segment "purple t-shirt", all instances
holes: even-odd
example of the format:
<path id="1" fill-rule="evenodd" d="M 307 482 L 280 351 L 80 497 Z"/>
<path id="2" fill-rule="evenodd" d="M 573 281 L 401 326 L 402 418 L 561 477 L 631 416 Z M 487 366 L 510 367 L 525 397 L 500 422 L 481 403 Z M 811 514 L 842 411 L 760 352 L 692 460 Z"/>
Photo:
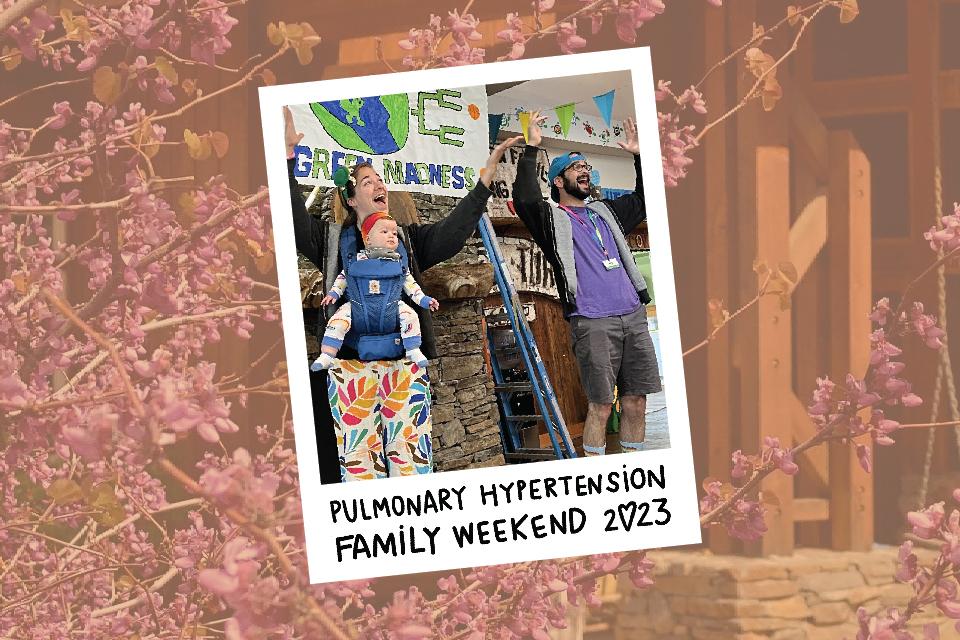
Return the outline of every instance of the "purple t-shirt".
<path id="1" fill-rule="evenodd" d="M 570 215 L 577 277 L 576 310 L 571 314 L 592 318 L 601 318 L 632 313 L 640 307 L 639 295 L 621 263 L 617 269 L 607 270 L 602 263 L 607 257 L 600 248 L 594 227 L 590 220 L 588 208 L 582 207 L 569 207 L 577 216 Z M 602 218 L 594 216 L 609 257 L 621 262 L 618 249 L 610 229 Z"/>

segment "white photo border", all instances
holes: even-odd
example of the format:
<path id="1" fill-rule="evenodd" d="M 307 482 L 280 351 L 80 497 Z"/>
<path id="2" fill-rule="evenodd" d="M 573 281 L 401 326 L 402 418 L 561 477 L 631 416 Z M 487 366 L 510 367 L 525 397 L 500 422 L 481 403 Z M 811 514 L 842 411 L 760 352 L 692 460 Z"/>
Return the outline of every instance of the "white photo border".
<path id="1" fill-rule="evenodd" d="M 668 224 L 650 49 L 646 47 L 485 64 L 261 87 L 259 96 L 278 275 L 308 563 L 311 583 L 356 579 L 701 543 L 701 538 L 671 246 Z M 657 306 L 670 441 L 670 449 L 454 471 L 384 480 L 323 485 L 320 477 L 304 329 L 286 163 L 282 106 L 362 96 L 592 74 L 630 70 L 634 93 L 650 242 Z M 599 515 L 601 506 L 617 507 L 616 502 L 644 499 L 646 490 L 584 498 L 569 496 L 538 502 L 523 501 L 475 511 L 433 514 L 416 521 L 393 518 L 350 524 L 349 533 L 389 532 L 405 525 L 465 523 L 480 518 L 507 518 L 529 514 L 544 505 L 553 513 L 589 502 L 592 528 L 577 535 L 563 535 L 547 539 L 471 546 L 461 549 L 452 543 L 435 555 L 413 553 L 396 557 L 338 561 L 334 538 L 346 531 L 332 523 L 330 500 L 372 499 L 396 494 L 411 495 L 445 487 L 467 487 L 464 496 L 484 485 L 567 475 L 595 475 L 639 467 L 657 471 L 662 464 L 666 470 L 667 488 L 650 497 L 665 497 L 671 502 L 669 524 L 615 532 L 602 531 L 606 519 Z"/>

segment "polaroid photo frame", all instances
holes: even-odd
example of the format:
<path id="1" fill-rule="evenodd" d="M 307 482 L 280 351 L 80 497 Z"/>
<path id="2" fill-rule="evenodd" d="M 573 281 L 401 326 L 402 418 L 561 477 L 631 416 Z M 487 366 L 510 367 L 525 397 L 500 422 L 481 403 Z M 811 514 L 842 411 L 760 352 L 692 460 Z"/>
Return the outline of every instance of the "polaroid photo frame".
<path id="1" fill-rule="evenodd" d="M 674 278 L 650 53 L 648 47 L 612 51 L 342 79 L 260 88 L 260 103 L 284 332 L 310 580 L 315 583 L 701 543 L 701 538 Z M 320 479 L 287 171 L 282 106 L 451 87 L 474 86 L 628 70 L 632 78 L 651 251 L 671 448 L 667 449 L 451 471 L 415 476 L 323 485 Z"/>

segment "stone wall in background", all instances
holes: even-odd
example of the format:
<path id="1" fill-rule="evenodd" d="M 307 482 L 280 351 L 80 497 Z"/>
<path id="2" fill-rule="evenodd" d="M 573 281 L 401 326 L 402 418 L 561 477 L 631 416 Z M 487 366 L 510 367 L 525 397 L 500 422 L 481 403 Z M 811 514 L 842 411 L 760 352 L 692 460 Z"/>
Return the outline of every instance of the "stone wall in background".
<path id="1" fill-rule="evenodd" d="M 482 300 L 442 303 L 441 309 L 434 316 L 439 358 L 431 363 L 431 375 L 434 398 L 433 426 L 435 467 L 438 471 L 502 465 L 504 461 L 499 425 L 499 413 L 493 389 L 493 382 L 484 357 L 484 337 L 481 331 Z"/>
<path id="2" fill-rule="evenodd" d="M 654 551 L 648 555 L 656 564 L 655 585 L 648 590 L 636 590 L 625 577 L 620 584 L 622 598 L 615 605 L 614 639 L 621 640 L 831 640 L 857 637 L 857 609 L 862 606 L 871 614 L 890 607 L 904 608 L 914 593 L 910 586 L 895 581 L 897 551 L 896 547 L 883 547 L 867 552 L 840 552 L 818 549 L 798 549 L 792 556 L 759 558 L 711 555 L 704 552 Z M 956 637 L 953 623 L 932 606 L 912 619 L 909 629 L 921 638 L 923 624 L 937 621 L 943 638 Z M 931 550 L 915 549 L 921 564 L 929 564 L 936 554 Z"/>

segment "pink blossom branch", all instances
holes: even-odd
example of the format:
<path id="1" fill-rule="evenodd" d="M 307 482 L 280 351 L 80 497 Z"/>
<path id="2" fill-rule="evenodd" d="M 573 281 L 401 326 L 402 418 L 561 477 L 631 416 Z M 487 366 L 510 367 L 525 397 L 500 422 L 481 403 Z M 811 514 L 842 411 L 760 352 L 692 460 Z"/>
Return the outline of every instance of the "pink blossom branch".
<path id="1" fill-rule="evenodd" d="M 0 109 L 15 101 L 28 95 L 50 88 L 66 86 L 90 81 L 86 78 L 78 78 L 78 79 L 53 82 L 38 86 L 32 87 L 1 102 L 0 103 Z"/>
<path id="2" fill-rule="evenodd" d="M 910 428 L 934 428 L 941 427 L 960 426 L 960 421 L 949 421 L 945 422 L 919 423 L 908 423 L 899 425 L 899 429 Z"/>
<path id="3" fill-rule="evenodd" d="M 81 155 L 88 155 L 94 153 L 94 147 L 85 144 L 77 147 L 62 151 L 51 152 L 29 156 L 16 156 L 2 162 L 0 162 L 0 169 L 13 165 L 50 159 L 58 159 Z"/>
<path id="4" fill-rule="evenodd" d="M 119 612 L 144 603 L 148 603 L 153 607 L 152 600 L 149 596 L 150 593 L 157 591 L 165 586 L 180 572 L 176 567 L 172 567 L 148 586 L 144 585 L 134 576 L 129 576 L 137 582 L 144 593 L 130 600 L 121 603 L 95 610 L 90 613 L 91 618 L 97 618 Z M 161 628 L 158 616 L 154 607 L 152 614 L 159 633 Z"/>
<path id="5" fill-rule="evenodd" d="M 753 471 L 750 479 L 714 509 L 701 516 L 700 521 L 701 527 L 705 528 L 715 523 L 735 505 L 737 501 L 752 493 L 764 479 L 780 467 L 773 462 L 769 461 Z M 826 442 L 846 439 L 846 435 L 829 435 L 826 429 L 816 433 L 805 441 L 789 451 L 794 457 L 798 454 Z M 854 437 L 849 440 L 855 441 Z"/>
<path id="6" fill-rule="evenodd" d="M 754 37 L 711 66 L 694 86 L 698 91 L 710 76 L 718 70 L 740 55 L 744 53 L 750 48 L 757 45 L 784 26 L 802 15 L 811 11 L 817 11 L 823 7 L 832 5 L 837 7 L 838 3 L 836 0 L 821 0 L 823 1 L 797 9 L 797 13 L 793 15 L 789 15 L 761 33 L 757 33 Z"/>
<path id="7" fill-rule="evenodd" d="M 927 276 L 954 256 L 960 253 L 960 245 L 943 255 L 936 261 L 930 265 L 919 275 L 910 282 L 903 292 L 900 302 L 893 314 L 897 318 L 903 310 L 904 306 L 912 294 L 915 287 Z"/>
<path id="8" fill-rule="evenodd" d="M 303 578 L 291 562 L 275 536 L 268 531 L 255 524 L 245 515 L 233 508 L 221 508 L 222 512 L 242 529 L 257 539 L 265 543 L 271 551 L 284 574 L 295 584 L 300 584 Z M 158 462 L 162 469 L 192 493 L 204 497 L 207 501 L 216 506 L 216 500 L 207 494 L 201 486 L 167 458 L 161 458 Z M 313 615 L 334 640 L 352 640 L 328 615 L 319 605 L 313 597 L 305 594 L 304 598 Z"/>
<path id="9" fill-rule="evenodd" d="M 124 565 L 116 564 L 76 571 L 70 574 L 63 576 L 51 583 L 44 585 L 32 593 L 8 604 L 0 609 L 0 614 L 12 609 L 22 606 L 31 602 L 47 591 L 54 589 L 75 579 L 81 577 L 102 571 L 117 571 Z"/>
<path id="10" fill-rule="evenodd" d="M 783 55 L 779 58 L 768 68 L 758 75 L 757 80 L 738 103 L 717 119 L 707 124 L 694 138 L 698 144 L 708 132 L 742 109 L 758 95 L 757 90 L 775 70 L 797 50 L 801 38 L 804 32 L 814 19 L 829 4 L 824 4 L 817 8 L 807 20 L 803 21 L 791 45 Z"/>
<path id="11" fill-rule="evenodd" d="M 10 530 L 28 536 L 37 537 L 67 548 L 76 550 L 78 552 L 88 553 L 99 557 L 105 560 L 110 561 L 109 557 L 102 553 L 86 547 L 77 545 L 71 543 L 42 533 L 38 531 L 32 531 L 18 527 L 4 527 Z"/>
<path id="12" fill-rule="evenodd" d="M 44 0 L 18 0 L 0 13 L 0 35 L 12 25 L 42 4 Z"/>
<path id="13" fill-rule="evenodd" d="M 279 300 L 272 303 L 268 302 L 256 304 L 242 303 L 238 306 L 194 315 L 173 317 L 155 321 L 141 325 L 140 330 L 147 332 L 154 331 L 196 322 L 213 319 L 231 316 L 244 311 L 254 311 L 262 309 L 279 309 Z"/>
<path id="14" fill-rule="evenodd" d="M 91 211 L 119 209 L 127 205 L 135 195 L 129 194 L 124 197 L 108 201 L 72 204 L 38 205 L 8 205 L 0 204 L 0 213 L 28 214 L 32 215 L 43 214 L 55 214 L 65 211 Z M 193 175 L 174 178 L 155 178 L 147 181 L 148 186 L 158 185 L 159 189 L 163 189 L 166 185 L 194 181 Z"/>
<path id="15" fill-rule="evenodd" d="M 761 285 L 756 295 L 749 301 L 723 320 L 723 321 L 715 326 L 711 332 L 705 339 L 686 350 L 681 354 L 684 358 L 705 347 L 715 339 L 719 332 L 732 322 L 739 316 L 757 304 L 767 292 L 766 290 L 772 276 L 768 275 Z"/>
<path id="16" fill-rule="evenodd" d="M 41 293 L 46 300 L 55 307 L 74 324 L 99 345 L 108 352 L 115 365 L 119 377 L 134 414 L 138 418 L 143 420 L 146 416 L 146 411 L 140 398 L 133 386 L 122 360 L 113 343 L 91 327 L 74 312 L 73 308 L 48 289 L 43 289 Z"/>
<path id="17" fill-rule="evenodd" d="M 209 68 L 210 65 L 181 57 L 163 47 L 158 47 L 157 50 L 170 59 L 180 64 L 193 67 Z M 261 54 L 257 54 L 248 59 L 238 68 L 233 68 L 217 65 L 213 65 L 214 69 L 230 73 L 240 73 L 243 67 L 261 56 Z"/>
<path id="18" fill-rule="evenodd" d="M 254 76 L 280 57 L 291 48 L 289 42 L 285 41 L 276 52 L 262 62 L 250 69 L 244 76 L 233 83 L 197 98 L 192 101 L 173 111 L 157 116 L 150 116 L 149 122 L 159 122 L 182 115 L 191 109 L 209 100 L 227 93 L 244 85 L 254 78 Z"/>
<path id="19" fill-rule="evenodd" d="M 937 561 L 932 573 L 931 578 L 923 587 L 909 602 L 903 616 L 904 624 L 915 614 L 920 611 L 922 605 L 926 603 L 932 591 L 938 586 L 940 579 L 944 577 L 944 573 L 946 569 L 946 563 L 942 555 Z"/>

